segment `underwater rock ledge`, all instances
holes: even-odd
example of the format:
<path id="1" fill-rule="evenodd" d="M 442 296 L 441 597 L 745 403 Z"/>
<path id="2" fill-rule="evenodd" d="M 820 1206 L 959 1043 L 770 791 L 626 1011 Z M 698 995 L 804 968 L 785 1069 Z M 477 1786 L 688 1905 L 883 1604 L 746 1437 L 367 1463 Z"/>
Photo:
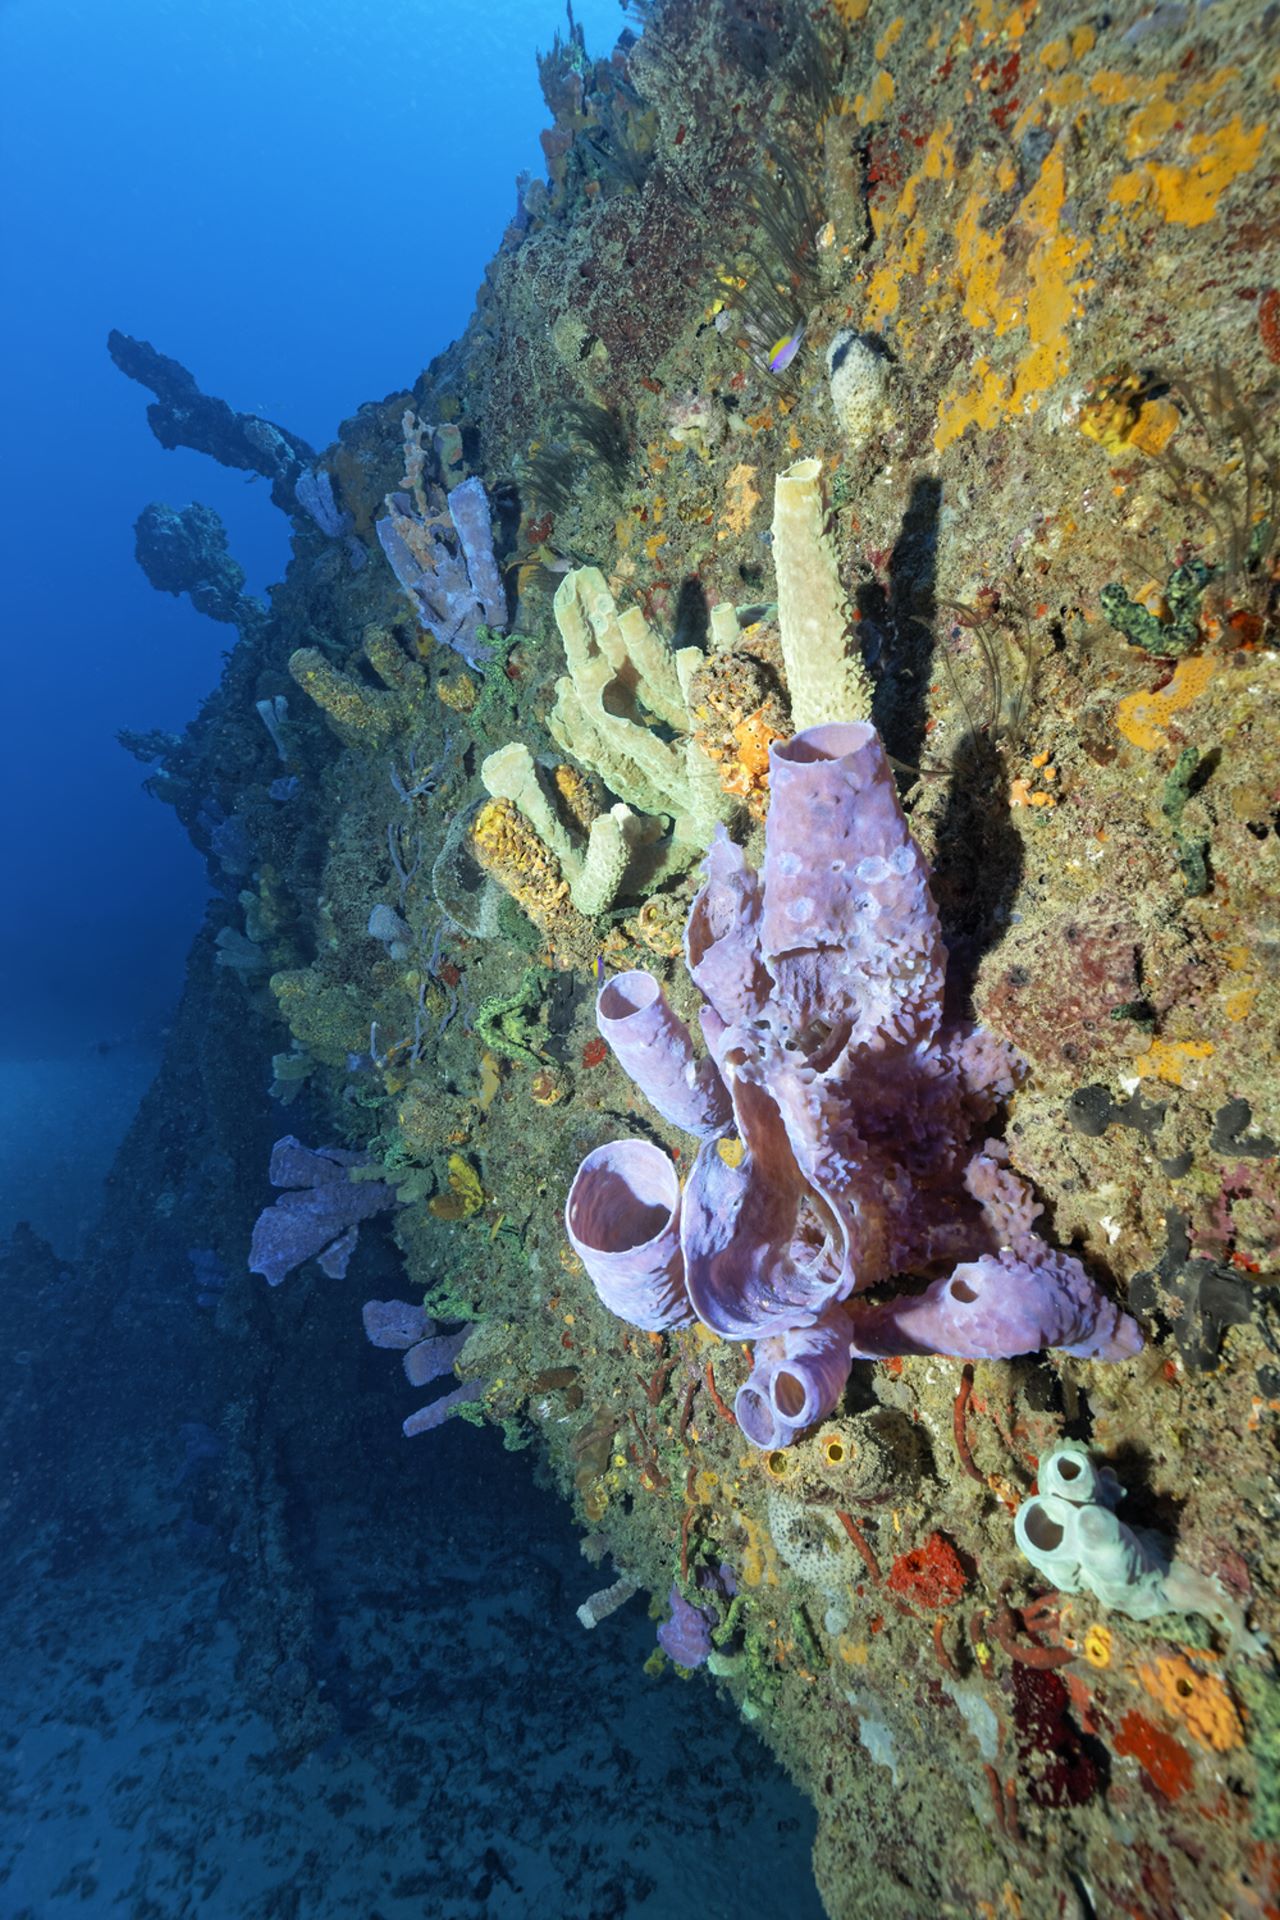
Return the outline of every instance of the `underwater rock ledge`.
<path id="1" fill-rule="evenodd" d="M 771 1747 L 818 1808 L 815 1876 L 832 1919 L 1267 1912 L 1280 1900 L 1280 1701 L 1270 1649 L 1280 1608 L 1275 1478 L 1280 1388 L 1280 1076 L 1276 1072 L 1280 753 L 1276 605 L 1278 266 L 1263 199 L 1277 167 L 1262 4 L 1081 17 L 1056 7 L 656 0 L 609 58 L 591 58 L 576 27 L 542 61 L 547 179 L 527 183 L 464 334 L 403 393 L 362 408 L 322 453 L 217 401 L 136 341 L 117 350 L 158 397 L 161 442 L 189 403 L 202 449 L 271 474 L 295 533 L 290 572 L 183 737 L 133 734 L 214 875 L 207 1039 L 251 1022 L 276 1103 L 301 1102 L 298 1137 L 342 1142 L 366 1227 L 310 1310 L 339 1316 L 365 1300 L 462 1330 L 449 1409 L 536 1453 L 613 1574 L 581 1602 L 598 1637 L 616 1625 L 601 1595 L 643 1589 L 663 1624 L 647 1670 L 680 1714 L 693 1667 Z M 1126 1489 L 1126 1515 L 1068 1565 L 1082 1523 L 1047 1505 L 1036 1474 L 1068 1449 Z M 815 869 L 844 810 L 892 840 L 858 849 L 860 913 L 812 941 Z M 460 649 L 423 622 L 423 575 L 479 591 L 451 500 L 485 506 L 486 604 Z M 956 1267 L 973 1293 L 996 1281 L 1017 1335 L 965 1336 L 943 1300 Z M 788 782 L 840 783 L 859 752 L 877 763 L 857 793 L 789 813 Z M 768 506 L 791 475 L 811 564 L 788 565 L 788 515 Z M 257 1310 L 264 1337 L 288 1349 L 291 1283 Z M 389 1371 L 385 1447 L 414 1405 Z M 1136 1613 L 1108 1600 L 1137 1590 L 1188 1610 Z M 408 523 L 416 572 L 384 562 Z M 1075 1577 L 1107 1550 L 1125 1579 Z M 842 752 L 800 748 L 838 725 Z"/>

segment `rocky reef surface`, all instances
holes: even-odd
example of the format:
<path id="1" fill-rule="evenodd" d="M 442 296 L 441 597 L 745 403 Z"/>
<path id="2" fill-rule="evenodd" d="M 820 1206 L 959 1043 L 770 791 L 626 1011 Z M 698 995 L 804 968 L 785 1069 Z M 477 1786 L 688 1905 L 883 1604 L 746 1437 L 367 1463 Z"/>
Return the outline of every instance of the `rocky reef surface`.
<path id="1" fill-rule="evenodd" d="M 403 393 L 363 407 L 324 451 L 212 399 L 161 353 L 114 335 L 115 358 L 158 393 L 157 434 L 265 473 L 294 527 L 294 559 L 266 614 L 239 599 L 233 563 L 208 515 L 149 509 L 145 528 L 183 546 L 160 582 L 240 626 L 220 687 L 181 738 L 130 735 L 220 886 L 194 978 L 205 1061 L 226 1041 L 288 1111 L 268 1277 L 253 1319 L 322 1416 L 335 1382 L 308 1366 L 312 1316 L 364 1314 L 386 1385 L 385 1448 L 430 1451 L 445 1417 L 494 1424 L 570 1501 L 604 1568 L 583 1629 L 609 1634 L 609 1588 L 655 1595 L 652 1672 L 686 1713 L 681 1673 L 723 1691 L 816 1805 L 816 1883 L 831 1916 L 1269 1914 L 1280 1900 L 1280 1699 L 1275 1686 L 1280 1108 L 1276 1059 L 1280 798 L 1275 590 L 1280 329 L 1267 7 L 1167 5 L 1088 15 L 1040 4 L 656 0 L 604 59 L 572 32 L 542 61 L 547 179 L 526 182 L 465 334 Z M 737 1054 L 703 1021 L 735 1110 L 644 1103 L 612 1047 L 619 977 L 657 976 L 669 1035 L 699 1012 L 700 916 L 729 942 L 768 847 L 771 782 L 811 729 L 871 722 L 896 777 L 903 860 L 938 929 L 896 948 L 879 867 L 855 904 L 860 978 L 906 1000 L 927 948 L 930 1032 L 986 1046 L 980 1071 L 949 1052 L 950 1117 L 925 1160 L 864 1089 L 893 1079 L 921 1034 L 810 994 L 767 1074 L 823 1074 L 859 1034 L 857 1122 L 819 1178 L 791 1136 L 785 1260 L 821 1276 L 841 1226 L 843 1373 L 810 1404 L 769 1378 L 780 1445 L 752 1444 L 733 1411 L 769 1337 L 813 1327 L 813 1284 L 788 1327 L 672 1311 L 634 1327 L 605 1308 L 564 1227 L 579 1164 L 625 1134 L 678 1175 L 643 1191 L 630 1246 L 654 1237 L 692 1187 L 733 1213 L 773 1141 Z M 857 1327 L 917 1324 L 958 1257 L 1074 1287 L 1092 1320 L 1040 1317 L 1049 1352 L 943 1339 L 860 1341 Z M 1061 1573 L 1053 1591 L 1014 1539 L 1018 1509 L 1053 1518 L 1037 1465 L 1073 1441 L 1111 1475 L 1089 1518 L 1112 1561 L 1036 1551 Z M 243 1269 L 254 1211 L 269 1208 L 267 1119 L 257 1100 L 258 1191 L 236 1145 L 237 1202 L 213 1247 Z M 691 1038 L 685 1094 L 710 1069 Z M 698 896 L 713 843 L 723 885 Z"/>

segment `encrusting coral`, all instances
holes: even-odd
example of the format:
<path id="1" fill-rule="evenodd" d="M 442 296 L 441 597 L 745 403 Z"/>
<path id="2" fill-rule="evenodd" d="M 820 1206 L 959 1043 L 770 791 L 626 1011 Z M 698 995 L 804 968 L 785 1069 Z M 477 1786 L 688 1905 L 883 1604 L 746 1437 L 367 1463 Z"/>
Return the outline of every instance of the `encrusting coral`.
<path id="1" fill-rule="evenodd" d="M 747 625 L 741 628 L 736 616 L 713 633 L 713 650 L 704 668 L 693 679 L 691 695 L 699 745 L 716 764 L 725 790 L 743 802 L 752 819 L 764 820 L 768 800 L 768 748 L 773 741 L 790 734 L 789 707 L 783 688 L 782 655 L 776 624 L 755 617 L 754 610 L 747 609 Z"/>

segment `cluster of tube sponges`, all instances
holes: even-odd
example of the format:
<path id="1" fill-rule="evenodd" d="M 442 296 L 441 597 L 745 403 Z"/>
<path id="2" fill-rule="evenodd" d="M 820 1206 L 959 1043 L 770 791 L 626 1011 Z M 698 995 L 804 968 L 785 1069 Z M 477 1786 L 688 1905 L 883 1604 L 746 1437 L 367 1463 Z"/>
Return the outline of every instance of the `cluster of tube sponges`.
<path id="1" fill-rule="evenodd" d="M 716 822 L 730 816 L 734 803 L 721 787 L 716 768 L 693 739 L 688 685 L 705 658 L 697 647 L 673 648 L 637 608 L 619 609 L 602 574 L 592 567 L 567 572 L 555 595 L 554 613 L 565 649 L 567 672 L 559 681 L 548 727 L 557 745 L 618 798 L 576 820 L 523 741 L 516 740 L 487 756 L 481 777 L 495 807 L 484 811 L 485 831 L 474 836 L 481 863 L 530 911 L 529 888 L 520 886 L 519 866 L 537 867 L 533 852 L 514 869 L 509 857 L 491 857 L 500 821 L 506 848 L 531 838 L 554 865 L 559 884 L 579 914 L 591 917 L 608 910 L 627 884 L 652 884 L 664 875 L 685 869 L 704 852 Z"/>
<path id="2" fill-rule="evenodd" d="M 1137 1325 L 1107 1300 L 1077 1260 L 1053 1249 L 1034 1232 L 1039 1208 L 987 1128 L 1021 1066 L 1013 1051 L 974 1025 L 944 1015 L 945 953 L 925 860 L 909 834 L 882 742 L 867 720 L 871 689 L 856 649 L 826 522 L 819 461 L 804 460 L 778 477 L 773 528 L 779 632 L 795 734 L 770 745 L 765 855 L 758 873 L 718 826 L 684 933 L 684 959 L 701 998 L 702 1057 L 653 976 L 636 970 L 607 981 L 597 999 L 598 1028 L 631 1078 L 663 1117 L 702 1142 L 683 1191 L 670 1156 L 648 1140 L 611 1141 L 586 1157 L 567 1196 L 567 1233 L 607 1307 L 651 1331 L 699 1321 L 724 1339 L 755 1342 L 753 1372 L 737 1395 L 736 1415 L 746 1437 L 761 1448 L 779 1449 L 838 1404 L 854 1358 L 928 1352 L 999 1358 L 1052 1346 L 1083 1357 L 1118 1360 L 1140 1349 Z M 860 1297 L 896 1276 L 939 1275 L 924 1289 L 871 1304 Z"/>
<path id="3" fill-rule="evenodd" d="M 756 1342 L 753 1371 L 736 1398 L 743 1434 L 758 1447 L 780 1448 L 838 1404 L 854 1358 L 927 1352 L 997 1358 L 1054 1346 L 1079 1356 L 1120 1360 L 1142 1345 L 1136 1324 L 1107 1300 L 1075 1259 L 1053 1249 L 1033 1231 L 1039 1209 L 985 1127 L 1017 1076 L 1015 1056 L 979 1028 L 944 1016 L 945 957 L 926 864 L 907 829 L 880 737 L 867 722 L 812 728 L 771 748 L 771 802 L 759 873 L 721 830 L 685 927 L 685 962 L 702 996 L 703 1058 L 654 977 L 638 969 L 607 981 L 597 999 L 597 1026 L 624 1068 L 660 1115 L 702 1141 L 683 1192 L 669 1155 L 648 1140 L 612 1141 L 586 1156 L 567 1197 L 567 1233 L 607 1307 L 650 1331 L 698 1320 L 725 1339 Z M 924 1291 L 869 1304 L 856 1297 L 896 1276 L 942 1272 Z"/>
<path id="4" fill-rule="evenodd" d="M 552 859 L 573 908 L 589 918 L 607 911 L 624 891 L 647 891 L 702 857 L 718 824 L 732 820 L 741 802 L 697 737 L 692 686 L 707 657 L 697 646 L 673 646 L 635 606 L 620 610 L 601 571 L 587 567 L 568 571 L 555 594 L 554 612 L 567 660 L 547 726 L 558 747 L 598 779 L 616 799 L 573 832 L 526 743 L 516 740 L 488 756 L 481 777 L 499 812 L 485 812 L 486 833 L 475 837 L 480 862 L 529 910 L 532 897 L 518 870 L 538 865 L 530 856 L 513 867 L 509 848 L 531 835 Z M 794 727 L 801 728 L 823 719 L 861 719 L 869 712 L 870 684 L 858 654 L 846 644 L 851 620 L 826 522 L 820 461 L 806 459 L 784 472 L 776 484 L 773 530 L 780 632 Z M 731 649 L 740 637 L 737 613 L 727 601 L 710 608 L 709 635 L 713 653 Z M 539 888 L 532 917 L 544 925 L 549 910 Z M 493 844 L 501 836 L 505 853 L 494 859 Z"/>
<path id="5" fill-rule="evenodd" d="M 1177 1556 L 1173 1541 L 1154 1529 L 1125 1524 L 1115 1510 L 1126 1494 L 1111 1466 L 1096 1464 L 1082 1443 L 1063 1442 L 1039 1462 L 1036 1493 L 1020 1503 L 1014 1522 L 1014 1537 L 1021 1552 L 1056 1591 L 1067 1593 L 1091 1592 L 1102 1607 L 1142 1621 L 1173 1613 L 1199 1613 L 1211 1620 L 1228 1639 L 1231 1650 L 1261 1657 L 1267 1643 L 1248 1629 L 1244 1604 L 1216 1574 L 1207 1574 Z"/>
<path id="6" fill-rule="evenodd" d="M 1168 1543 L 1155 1531 L 1128 1528 L 1114 1511 L 1125 1492 L 1110 1466 L 1095 1466 L 1084 1446 L 1068 1441 L 1039 1462 L 1036 1494 L 1021 1503 L 1013 1527 L 1019 1549 L 1056 1590 L 1071 1593 L 1089 1589 L 1103 1605 L 1137 1618 L 1150 1618 L 1170 1609 L 1162 1587 L 1171 1565 Z"/>

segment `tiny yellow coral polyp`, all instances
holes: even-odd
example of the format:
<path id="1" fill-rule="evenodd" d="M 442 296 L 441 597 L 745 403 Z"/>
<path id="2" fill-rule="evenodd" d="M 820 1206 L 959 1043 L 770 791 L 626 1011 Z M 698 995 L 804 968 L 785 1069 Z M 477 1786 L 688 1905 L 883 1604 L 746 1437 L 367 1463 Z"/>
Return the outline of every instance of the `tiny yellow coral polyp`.
<path id="1" fill-rule="evenodd" d="M 1110 1665 L 1112 1656 L 1112 1635 L 1110 1630 L 1100 1623 L 1095 1623 L 1086 1630 L 1082 1644 L 1082 1651 L 1087 1662 L 1096 1668 L 1105 1668 Z"/>

